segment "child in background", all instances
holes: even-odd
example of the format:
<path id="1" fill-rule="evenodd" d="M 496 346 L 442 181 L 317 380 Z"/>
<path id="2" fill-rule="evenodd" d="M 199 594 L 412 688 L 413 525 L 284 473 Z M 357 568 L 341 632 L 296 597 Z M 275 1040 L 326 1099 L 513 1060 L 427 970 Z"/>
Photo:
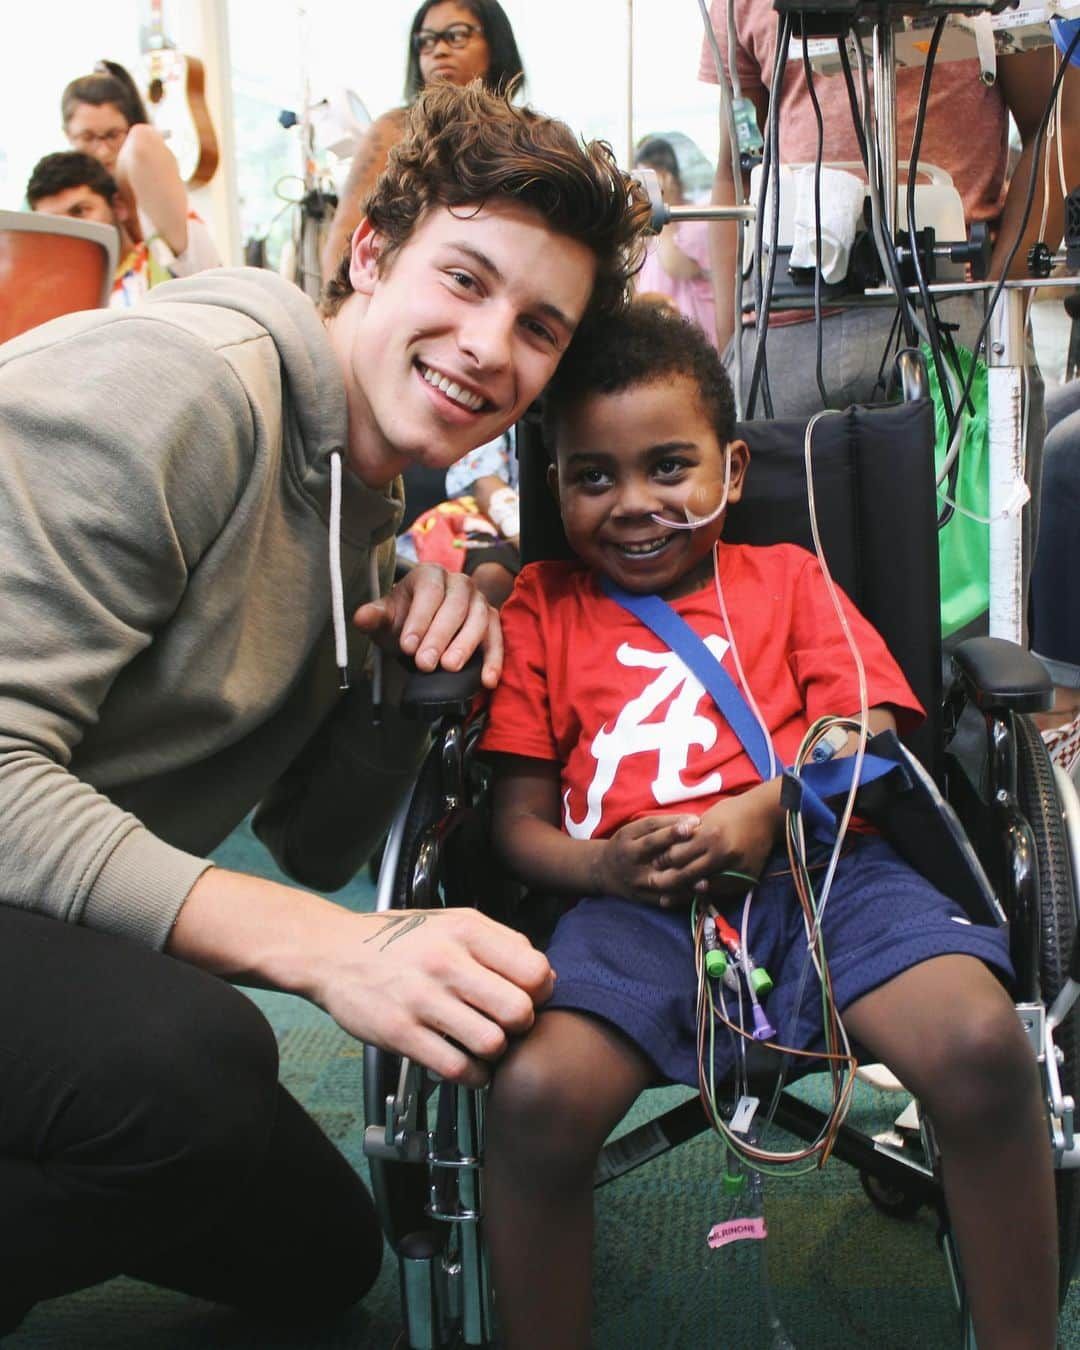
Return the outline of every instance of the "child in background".
<path id="1" fill-rule="evenodd" d="M 665 300 L 684 316 L 698 324 L 712 343 L 716 340 L 715 304 L 709 261 L 709 222 L 684 220 L 668 223 L 650 243 L 646 259 L 635 280 L 635 294 L 642 299 Z M 664 202 L 669 206 L 685 205 L 687 201 L 676 153 L 670 141 L 662 137 L 648 137 L 640 142 L 635 153 L 635 167 L 652 169 L 656 173 Z"/>
<path id="2" fill-rule="evenodd" d="M 694 953 L 686 907 L 692 897 L 711 898 L 737 930 L 748 904 L 748 948 L 776 981 L 765 1007 L 782 1043 L 816 1051 L 823 1047 L 820 992 L 810 979 L 795 1006 L 807 942 L 785 852 L 775 850 L 782 823 L 778 777 L 763 783 L 703 687 L 672 652 L 602 588 L 605 577 L 627 592 L 660 596 L 704 639 L 769 729 L 778 764 L 790 764 L 811 723 L 823 715 L 858 715 L 860 700 L 853 662 L 817 560 L 798 547 L 723 545 L 724 507 L 742 496 L 749 452 L 734 434 L 732 391 L 715 350 L 697 327 L 652 307 L 635 306 L 567 354 L 551 387 L 546 425 L 556 462 L 548 472 L 576 560 L 525 566 L 501 615 L 508 655 L 481 746 L 496 757 L 494 837 L 511 869 L 533 889 L 584 897 L 560 919 L 547 954 L 558 976 L 554 995 L 497 1070 L 488 1105 L 487 1214 L 501 1329 L 509 1348 L 588 1346 L 591 1315 L 592 1184 L 596 1154 L 640 1091 L 663 1078 L 697 1086 Z M 1035 1061 L 1002 981 L 1011 975 L 1004 932 L 974 924 L 873 834 L 852 833 L 837 870 L 822 924 L 835 998 L 850 1037 L 902 1077 L 933 1121 L 941 1149 L 946 1189 L 980 1347 L 1052 1347 L 1056 1321 L 1056 1219 L 1051 1164 Z M 866 669 L 870 731 L 915 725 L 922 711 L 883 642 L 844 597 L 844 609 Z M 732 1041 L 721 1028 L 715 1053 L 718 1076 L 732 1067 Z M 732 894 L 733 873 L 759 879 L 748 893 Z"/>

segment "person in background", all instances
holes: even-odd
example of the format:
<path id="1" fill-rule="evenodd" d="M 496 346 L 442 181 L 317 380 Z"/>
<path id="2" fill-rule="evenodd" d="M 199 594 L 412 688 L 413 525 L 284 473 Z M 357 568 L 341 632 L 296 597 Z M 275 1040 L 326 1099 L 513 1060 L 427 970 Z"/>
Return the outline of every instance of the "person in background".
<path id="1" fill-rule="evenodd" d="M 498 609 L 510 593 L 520 566 L 520 513 L 515 427 L 472 451 L 448 469 L 445 481 L 446 498 L 422 511 L 411 520 L 398 541 L 398 558 L 413 562 L 433 562 L 471 577 L 481 592 L 494 607 Z"/>
<path id="2" fill-rule="evenodd" d="M 919 159 L 947 171 L 959 193 L 967 222 L 988 221 L 996 235 L 990 275 L 999 275 L 1022 216 L 1036 132 L 1055 76 L 1053 48 L 999 55 L 995 83 L 983 83 L 978 60 L 940 60 L 933 71 Z M 824 379 L 832 408 L 879 398 L 878 373 L 896 309 L 862 305 L 827 312 L 823 320 Z M 761 129 L 766 126 L 779 19 L 769 0 L 734 0 L 735 35 L 730 53 L 726 0 L 710 0 L 711 24 L 725 64 L 734 61 L 743 92 Z M 823 406 L 815 376 L 815 335 L 811 308 L 771 313 L 768 338 L 769 367 L 778 373 L 771 386 L 775 416 L 808 416 Z M 817 144 L 817 124 L 800 56 L 792 54 L 785 67 L 778 106 L 780 163 L 814 163 Z M 857 163 L 862 159 L 843 77 L 815 75 L 814 84 L 824 119 L 824 164 Z M 728 353 L 733 335 L 737 232 L 733 223 L 711 225 L 718 347 Z M 1067 182 L 1080 182 L 1080 72 L 1070 70 L 1061 85 L 1063 146 Z M 924 70 L 912 67 L 897 70 L 897 149 L 904 171 L 907 167 Z M 960 324 L 958 340 L 970 349 L 982 315 L 981 306 L 966 296 L 945 301 L 942 317 Z M 1043 433 L 1042 378 L 1033 362 L 1029 367 L 1029 460 L 1039 460 Z M 730 206 L 735 199 L 728 131 L 722 117 L 713 201 Z M 1042 176 L 1037 174 L 1035 197 L 1024 238 L 1014 257 L 1012 275 L 1025 275 L 1027 247 L 1038 237 L 1042 203 Z M 1062 238 L 1064 209 L 1056 173 L 1050 173 L 1046 239 Z M 1016 123 L 1023 149 L 1015 174 L 1007 180 L 1010 114 Z M 719 81 L 710 42 L 702 45 L 698 78 L 714 85 Z M 1038 463 L 1033 463 L 1032 495 L 1038 497 Z M 750 380 L 749 362 L 744 365 L 744 383 Z"/>
<path id="3" fill-rule="evenodd" d="M 700 326 L 712 343 L 717 342 L 715 305 L 709 259 L 709 224 L 703 221 L 682 221 L 665 224 L 656 240 L 651 242 L 645 262 L 635 281 L 635 294 L 640 300 L 660 296 L 669 299 L 680 313 Z M 652 135 L 639 142 L 635 155 L 635 167 L 652 169 L 657 175 L 664 202 L 670 206 L 684 205 L 687 201 L 676 153 L 669 140 Z"/>
<path id="4" fill-rule="evenodd" d="M 73 148 L 95 157 L 112 176 L 131 212 L 127 227 L 137 242 L 144 242 L 154 254 L 157 265 L 174 277 L 185 277 L 205 269 L 220 266 L 222 261 L 207 227 L 192 208 L 175 159 L 160 133 L 152 126 L 132 77 L 122 65 L 102 60 L 91 74 L 74 79 L 64 90 L 61 99 L 63 130 Z"/>
<path id="5" fill-rule="evenodd" d="M 112 226 L 118 232 L 120 247 L 109 304 L 113 308 L 128 307 L 143 297 L 152 286 L 172 276 L 158 261 L 144 241 L 136 242 L 130 231 L 131 210 L 112 176 L 98 160 L 77 150 L 48 154 L 37 163 L 27 184 L 26 199 L 31 211 L 78 220 L 87 220 Z"/>
<path id="6" fill-rule="evenodd" d="M 465 84 L 478 77 L 492 91 L 524 90 L 524 71 L 510 22 L 498 0 L 428 0 L 415 13 L 410 27 L 405 86 L 405 105 L 386 112 L 372 123 L 355 153 L 323 251 L 322 260 L 324 280 L 332 274 L 364 212 L 364 204 L 385 164 L 391 147 L 401 138 L 408 108 L 422 88 L 433 83 Z"/>

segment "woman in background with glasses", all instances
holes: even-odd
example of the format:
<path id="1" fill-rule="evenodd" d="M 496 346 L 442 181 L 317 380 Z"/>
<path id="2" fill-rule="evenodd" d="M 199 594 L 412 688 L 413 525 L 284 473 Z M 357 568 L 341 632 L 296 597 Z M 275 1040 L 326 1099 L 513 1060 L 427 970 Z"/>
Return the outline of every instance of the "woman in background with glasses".
<path id="1" fill-rule="evenodd" d="M 383 114 L 370 125 L 355 153 L 322 254 L 323 279 L 333 274 L 363 214 L 364 203 L 386 163 L 390 149 L 402 137 L 407 107 L 425 85 L 442 82 L 464 85 L 478 77 L 492 90 L 503 90 L 516 81 L 524 83 L 524 71 L 510 22 L 497 0 L 429 0 L 414 15 L 410 30 L 405 89 L 406 105 Z"/>
<path id="2" fill-rule="evenodd" d="M 61 101 L 63 128 L 71 147 L 95 157 L 117 181 L 118 189 L 137 214 L 140 242 L 155 252 L 157 262 L 174 277 L 186 276 L 222 263 L 206 225 L 191 208 L 177 162 L 160 133 L 151 124 L 130 72 L 115 62 L 101 61 L 92 74 L 75 79 L 64 90 Z"/>

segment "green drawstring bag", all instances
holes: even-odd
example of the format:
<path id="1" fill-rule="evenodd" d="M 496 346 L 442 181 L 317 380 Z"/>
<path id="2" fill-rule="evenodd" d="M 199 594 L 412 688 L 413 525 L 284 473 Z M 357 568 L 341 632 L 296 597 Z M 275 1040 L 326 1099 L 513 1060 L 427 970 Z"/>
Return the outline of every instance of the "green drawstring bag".
<path id="1" fill-rule="evenodd" d="M 938 534 L 941 599 L 942 637 L 947 637 L 989 610 L 989 526 L 956 509 Z M 954 493 L 948 495 L 964 510 L 984 519 L 989 516 L 988 381 L 986 364 L 979 360 L 972 385 L 971 398 L 975 411 L 966 418 Z M 928 347 L 922 348 L 927 365 L 931 394 L 935 409 L 935 468 L 939 475 L 948 449 L 948 429 L 934 364 Z M 973 358 L 966 349 L 958 348 L 961 385 L 966 378 Z M 939 509 L 945 505 L 939 496 Z M 947 482 L 941 488 L 948 493 Z"/>

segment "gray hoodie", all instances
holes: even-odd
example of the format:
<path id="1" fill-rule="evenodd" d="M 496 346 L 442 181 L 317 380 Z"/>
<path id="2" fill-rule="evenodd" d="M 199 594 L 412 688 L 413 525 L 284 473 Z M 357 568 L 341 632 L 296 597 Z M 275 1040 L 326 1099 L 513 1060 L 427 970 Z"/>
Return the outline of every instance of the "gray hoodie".
<path id="1" fill-rule="evenodd" d="M 379 733 L 368 725 L 367 643 L 349 631 L 354 690 L 339 696 L 331 636 L 328 543 L 329 456 L 346 441 L 345 395 L 339 367 L 314 308 L 298 289 L 267 271 L 217 270 L 160 286 L 134 310 L 78 314 L 50 323 L 0 347 L 0 901 L 122 934 L 160 948 L 210 850 L 264 797 L 260 832 L 292 874 L 327 889 L 344 883 L 380 833 L 423 748 L 423 733 L 390 720 Z M 401 493 L 371 491 L 345 472 L 341 547 L 346 613 L 369 597 L 370 553 L 377 544 L 381 586 L 389 581 Z"/>

